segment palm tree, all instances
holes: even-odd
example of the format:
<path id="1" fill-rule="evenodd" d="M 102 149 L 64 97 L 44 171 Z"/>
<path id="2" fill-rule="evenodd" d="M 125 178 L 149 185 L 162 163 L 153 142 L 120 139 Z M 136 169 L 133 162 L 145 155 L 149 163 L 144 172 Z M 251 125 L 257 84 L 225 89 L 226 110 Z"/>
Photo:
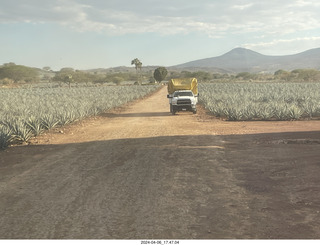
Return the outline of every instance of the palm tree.
<path id="1" fill-rule="evenodd" d="M 138 68 L 140 71 L 140 76 L 141 74 L 142 62 L 137 58 L 135 58 L 135 59 L 131 61 L 131 65 L 135 65 L 136 72 L 138 75 Z M 141 84 L 139 80 L 140 77 L 138 77 L 138 83 Z"/>
<path id="2" fill-rule="evenodd" d="M 138 67 L 141 71 L 142 65 L 141 61 L 137 58 L 135 58 L 135 59 L 131 61 L 131 65 L 135 65 L 135 69 L 138 70 Z"/>

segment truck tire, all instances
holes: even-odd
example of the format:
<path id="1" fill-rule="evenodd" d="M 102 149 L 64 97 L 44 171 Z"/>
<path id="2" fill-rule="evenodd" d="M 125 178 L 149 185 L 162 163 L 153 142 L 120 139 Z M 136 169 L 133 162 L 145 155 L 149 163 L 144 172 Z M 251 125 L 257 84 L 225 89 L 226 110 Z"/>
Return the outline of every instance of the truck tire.
<path id="1" fill-rule="evenodd" d="M 196 114 L 197 112 L 196 108 L 194 111 L 193 109 L 193 114 Z"/>
<path id="2" fill-rule="evenodd" d="M 172 104 L 170 104 L 170 113 L 174 112 L 173 111 Z"/>
<path id="3" fill-rule="evenodd" d="M 171 111 L 173 116 L 174 115 L 175 115 L 177 111 L 177 110 L 176 106 L 173 106 L 172 104 L 172 111 Z"/>

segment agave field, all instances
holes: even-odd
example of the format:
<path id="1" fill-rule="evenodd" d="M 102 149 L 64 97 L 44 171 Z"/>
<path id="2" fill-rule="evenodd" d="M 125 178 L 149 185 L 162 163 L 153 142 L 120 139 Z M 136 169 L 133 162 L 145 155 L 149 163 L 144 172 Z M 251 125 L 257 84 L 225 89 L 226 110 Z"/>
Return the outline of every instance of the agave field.
<path id="1" fill-rule="evenodd" d="M 128 102 L 142 97 L 157 89 L 157 86 L 108 86 L 104 87 L 92 87 L 74 88 L 68 89 L 64 88 L 12 89 L 0 89 L 0 149 L 5 147 L 12 142 L 27 142 L 31 137 L 36 136 L 49 129 L 59 126 L 65 125 L 88 117 L 97 115 L 110 109 L 124 104 Z"/>
<path id="2" fill-rule="evenodd" d="M 214 116 L 234 121 L 241 120 L 295 120 L 306 118 L 315 118 L 320 117 L 320 83 L 219 83 L 211 84 L 199 84 L 201 93 L 199 98 L 201 102 Z"/>

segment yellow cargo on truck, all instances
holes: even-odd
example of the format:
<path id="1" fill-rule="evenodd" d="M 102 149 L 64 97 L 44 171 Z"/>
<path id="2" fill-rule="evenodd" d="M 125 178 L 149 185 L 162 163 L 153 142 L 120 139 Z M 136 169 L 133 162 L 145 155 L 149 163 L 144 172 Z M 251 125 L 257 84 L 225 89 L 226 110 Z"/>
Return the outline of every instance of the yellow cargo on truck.
<path id="1" fill-rule="evenodd" d="M 181 78 L 177 79 L 171 79 L 168 84 L 168 93 L 167 97 L 169 100 L 170 108 L 170 112 L 174 115 L 176 112 L 181 111 L 191 111 L 195 114 L 197 112 L 196 105 L 198 101 L 198 83 L 196 78 Z"/>

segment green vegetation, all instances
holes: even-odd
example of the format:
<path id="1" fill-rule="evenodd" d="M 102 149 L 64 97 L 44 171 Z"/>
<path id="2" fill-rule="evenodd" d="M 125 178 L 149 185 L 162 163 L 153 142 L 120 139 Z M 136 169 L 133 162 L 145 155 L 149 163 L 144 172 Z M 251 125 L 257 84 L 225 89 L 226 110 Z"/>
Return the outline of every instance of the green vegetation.
<path id="1" fill-rule="evenodd" d="M 144 67 L 142 70 L 142 63 L 137 57 L 130 62 L 135 68 L 127 67 L 118 67 L 107 69 L 96 69 L 84 71 L 76 70 L 72 68 L 63 68 L 59 71 L 52 71 L 51 68 L 46 66 L 41 69 L 28 67 L 11 63 L 6 63 L 0 67 L 0 85 L 11 86 L 9 85 L 19 86 L 23 85 L 28 87 L 34 84 L 41 84 L 41 87 L 49 87 L 44 85 L 46 84 L 52 87 L 59 86 L 61 87 L 66 86 L 70 87 L 86 85 L 91 86 L 94 84 L 101 84 L 110 83 L 119 85 L 126 84 L 133 84 L 135 81 L 137 84 L 154 83 L 158 78 L 158 81 L 169 80 L 173 78 L 196 77 L 199 82 L 276 82 L 316 82 L 320 81 L 320 71 L 313 69 L 296 69 L 292 71 L 278 70 L 274 74 L 266 73 L 257 73 L 241 72 L 237 74 L 233 74 L 213 72 L 206 70 L 175 70 L 174 68 L 156 67 Z M 155 71 L 157 78 L 155 80 Z M 164 76 L 166 70 L 167 74 Z"/>
<path id="2" fill-rule="evenodd" d="M 35 82 L 39 81 L 39 75 L 37 71 L 37 69 L 24 66 L 20 65 L 16 65 L 13 63 L 7 63 L 9 64 L 4 64 L 0 69 L 0 80 L 4 79 L 8 79 L 11 80 L 16 83 L 21 81 L 28 82 Z"/>
<path id="3" fill-rule="evenodd" d="M 275 80 L 297 82 L 315 82 L 320 81 L 320 71 L 312 69 L 297 69 L 290 72 L 289 71 L 279 70 L 274 73 L 274 78 Z"/>
<path id="4" fill-rule="evenodd" d="M 135 68 L 138 72 L 138 68 L 140 71 L 142 67 L 142 62 L 137 58 L 136 58 L 131 61 L 131 65 L 135 65 Z"/>
<path id="5" fill-rule="evenodd" d="M 96 83 L 100 83 L 100 81 L 101 77 L 96 75 L 81 71 L 76 71 L 71 68 L 64 68 L 57 72 L 56 71 L 55 75 L 52 80 L 53 81 L 60 83 L 60 87 L 62 82 L 63 83 L 67 84 L 70 88 L 73 84 L 85 84 Z"/>
<path id="6" fill-rule="evenodd" d="M 142 66 L 142 62 L 137 58 L 135 58 L 135 59 L 131 61 L 131 65 L 135 65 L 135 67 L 137 75 L 137 83 L 141 85 L 142 82 L 141 81 L 142 76 L 141 72 Z M 140 75 L 139 76 L 138 71 L 140 71 Z"/>
<path id="7" fill-rule="evenodd" d="M 154 74 L 154 78 L 157 82 L 161 83 L 160 82 L 164 80 L 168 73 L 167 69 L 164 67 L 159 67 L 155 69 Z"/>
<path id="8" fill-rule="evenodd" d="M 195 72 L 187 71 L 169 71 L 168 73 L 167 80 L 173 79 L 175 78 L 194 77 L 196 77 L 198 81 L 202 82 L 206 82 L 213 81 L 219 79 L 219 80 L 230 79 L 232 75 L 226 74 L 215 73 L 203 71 L 193 71 Z"/>
<path id="9" fill-rule="evenodd" d="M 274 74 L 266 73 L 257 73 L 241 72 L 237 74 L 216 73 L 212 72 L 204 71 L 193 71 L 195 72 L 187 71 L 168 71 L 167 81 L 172 78 L 191 77 L 195 77 L 201 82 L 263 82 L 291 82 L 295 83 L 300 82 L 320 82 L 320 71 L 312 69 L 297 69 L 292 71 L 278 70 Z"/>
<path id="10" fill-rule="evenodd" d="M 32 89 L 0 89 L 0 148 L 4 148 L 11 142 L 27 142 L 31 137 L 39 135 L 45 130 L 71 123 L 88 117 L 97 115 L 112 108 L 142 97 L 158 88 L 157 86 L 103 86 L 99 87 L 75 88 L 66 89 L 62 88 Z"/>
<path id="11" fill-rule="evenodd" d="M 320 117 L 320 83 L 219 83 L 203 84 L 198 84 L 201 92 L 200 101 L 213 115 L 230 120 L 297 120 L 303 118 L 309 118 Z"/>
<path id="12" fill-rule="evenodd" d="M 3 85 L 8 86 L 15 85 L 15 87 L 20 86 L 37 86 L 37 84 L 41 87 L 54 87 L 58 86 L 61 87 L 66 86 L 70 87 L 88 85 L 86 86 L 91 86 L 95 84 L 105 84 L 105 83 L 121 85 L 122 84 L 131 84 L 138 80 L 140 84 L 145 83 L 149 83 L 150 81 L 154 81 L 152 70 L 142 73 L 141 68 L 138 63 L 137 72 L 132 71 L 130 68 L 110 69 L 101 69 L 85 71 L 75 70 L 72 68 L 63 68 L 59 71 L 53 71 L 48 67 L 44 67 L 41 69 L 17 65 L 13 63 L 8 63 L 0 66 L 0 86 Z"/>

